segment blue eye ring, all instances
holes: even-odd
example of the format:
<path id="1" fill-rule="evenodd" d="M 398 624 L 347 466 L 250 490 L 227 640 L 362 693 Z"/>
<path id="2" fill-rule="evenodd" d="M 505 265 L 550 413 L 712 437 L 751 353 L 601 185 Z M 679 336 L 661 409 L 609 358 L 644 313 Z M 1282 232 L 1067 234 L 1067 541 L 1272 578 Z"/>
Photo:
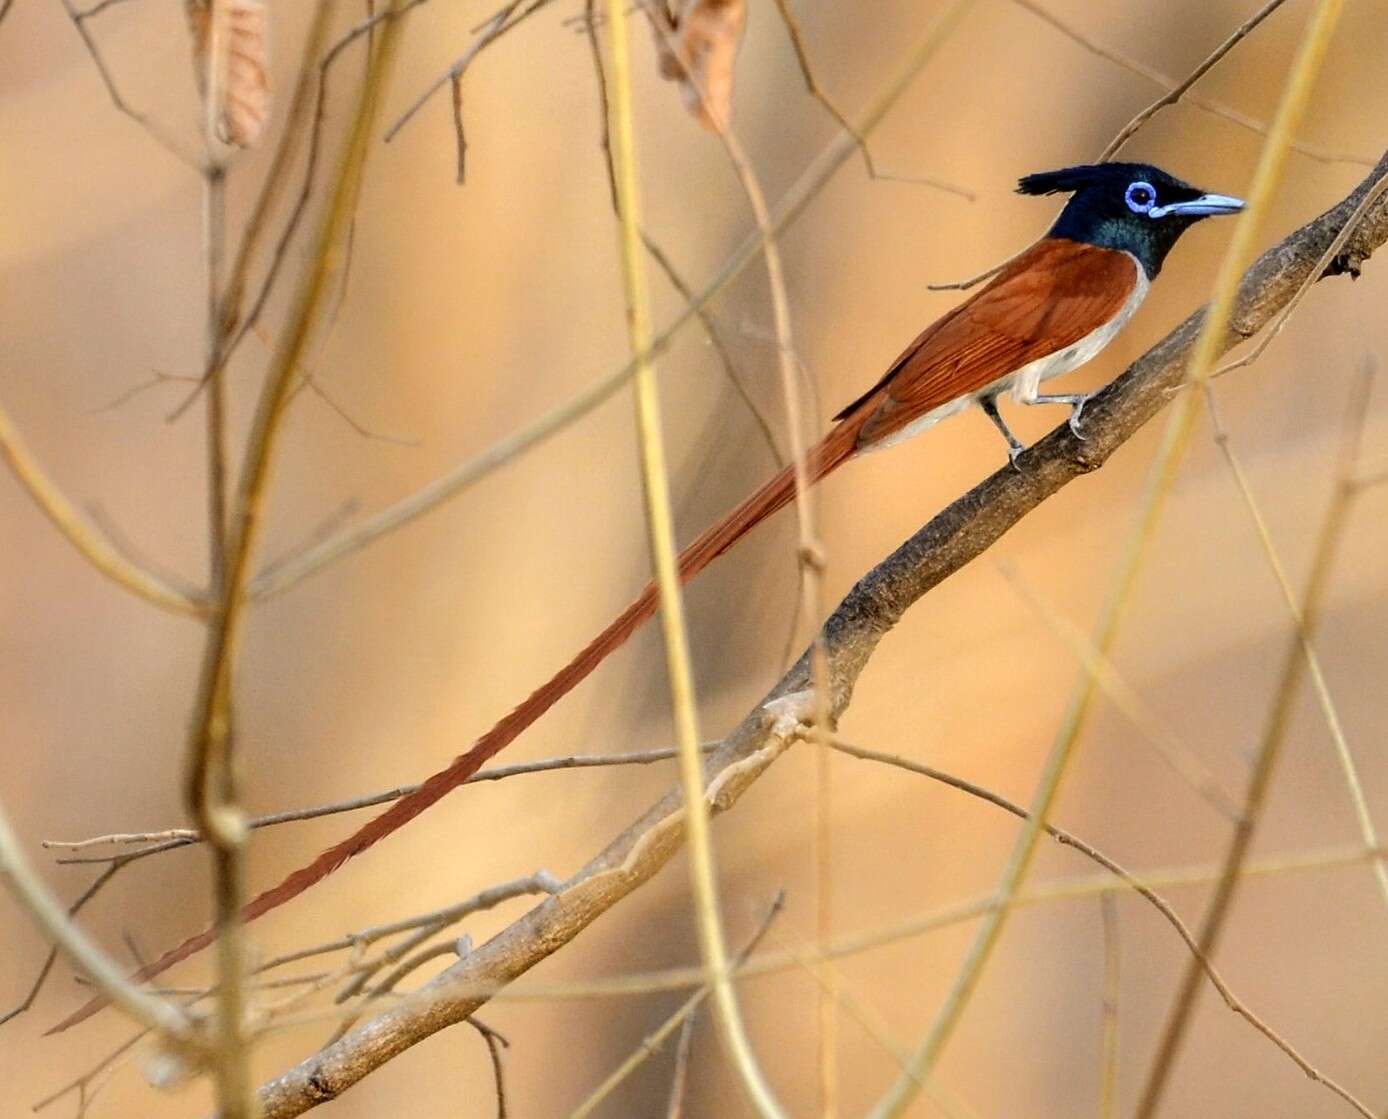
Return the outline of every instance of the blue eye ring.
<path id="1" fill-rule="evenodd" d="M 1156 202 L 1156 192 L 1151 183 L 1140 180 L 1130 184 L 1125 193 L 1125 201 L 1129 209 L 1135 213 L 1144 214 L 1149 213 L 1153 208 Z"/>

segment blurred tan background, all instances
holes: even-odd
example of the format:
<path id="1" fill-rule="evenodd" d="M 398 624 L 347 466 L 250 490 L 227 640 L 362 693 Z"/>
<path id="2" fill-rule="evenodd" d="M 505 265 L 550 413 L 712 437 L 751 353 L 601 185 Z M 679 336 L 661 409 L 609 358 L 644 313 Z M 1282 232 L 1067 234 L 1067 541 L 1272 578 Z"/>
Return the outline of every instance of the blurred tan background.
<path id="1" fill-rule="evenodd" d="M 457 188 L 447 100 L 440 96 L 370 162 L 346 302 L 311 361 L 324 388 L 362 424 L 418 446 L 363 439 L 311 393 L 296 402 L 270 508 L 269 556 L 297 547 L 346 500 L 376 510 L 542 413 L 624 359 L 625 337 L 590 58 L 569 1 L 543 13 L 485 53 L 466 78 L 469 181 Z M 440 766 L 561 663 L 640 587 L 647 569 L 629 404 L 624 396 L 422 521 L 255 611 L 239 665 L 237 705 L 249 808 L 261 813 L 415 781 Z M 202 419 L 163 420 L 183 390 L 158 388 L 110 412 L 97 409 L 153 372 L 194 373 L 203 347 L 198 181 L 112 108 L 58 3 L 20 0 L 0 28 L 0 394 L 40 456 L 73 499 L 97 505 L 150 560 L 197 579 L 205 566 Z M 821 421 L 871 382 L 921 326 L 960 298 L 925 288 L 991 266 L 1047 226 L 1056 204 L 1010 193 L 1019 174 L 1088 160 L 1158 89 L 1079 47 L 1008 0 L 983 0 L 872 141 L 884 169 L 966 183 L 977 202 L 843 168 L 784 239 L 798 345 L 821 390 Z M 91 572 L 7 477 L 0 478 L 0 794 L 56 892 L 74 898 L 92 872 L 54 867 L 37 841 L 182 823 L 178 776 L 201 639 L 197 625 L 150 609 Z M 1061 613 L 1087 628 L 1126 530 L 1157 433 L 1155 424 L 1096 476 L 1077 482 L 909 613 L 865 673 L 843 734 L 951 770 L 1025 802 L 1077 669 L 1071 655 L 998 570 L 1005 560 Z M 1289 619 L 1206 424 L 1182 473 L 1115 657 L 1123 674 L 1236 795 L 1264 722 Z M 673 768 L 545 774 L 465 790 L 254 932 L 266 954 L 437 906 L 542 866 L 567 876 L 670 784 Z M 1376 1107 L 1388 1102 L 1388 914 L 1367 866 L 1248 882 L 1218 960 L 1233 988 L 1322 1067 Z M 1088 898 L 1019 912 L 938 1074 L 981 1117 L 1094 1115 L 1098 1093 L 1102 943 L 1098 902 Z M 1388 269 L 1374 260 L 1361 280 L 1321 284 L 1263 361 L 1218 385 L 1228 423 L 1295 582 L 1304 575 L 1356 366 L 1388 347 Z M 844 932 L 902 919 L 991 887 L 1017 830 L 1011 818 L 918 777 L 834 758 L 835 923 Z M 1102 704 L 1055 817 L 1133 869 L 1207 861 L 1222 853 L 1229 828 Z M 980 414 L 843 469 L 821 492 L 830 602 L 918 525 L 1000 463 L 1002 445 Z M 721 735 L 776 676 L 795 601 L 791 526 L 782 516 L 689 591 L 705 733 Z M 709 277 L 750 225 L 719 145 L 683 114 L 642 33 L 636 42 L 642 175 L 649 228 L 694 283 Z M 1387 816 L 1388 489 L 1365 495 L 1342 550 L 1319 649 L 1374 811 Z M 782 760 L 716 829 L 729 937 L 740 944 L 782 885 L 790 899 L 772 937 L 794 944 L 814 935 L 813 755 L 804 747 Z M 576 1002 L 496 1002 L 483 1018 L 510 1038 L 506 1086 L 516 1117 L 564 1115 L 676 1005 L 672 995 Z M 688 537 L 768 474 L 771 459 L 696 328 L 660 364 L 682 534 Z M 1349 1112 L 1206 992 L 1166 1102 L 1167 1116 L 1338 1116 Z M 754 2 L 738 75 L 735 124 L 774 198 L 829 140 L 834 126 L 805 90 L 773 6 Z M 508 760 L 665 745 L 671 737 L 655 630 L 644 633 L 506 754 Z M 935 2 L 796 3 L 820 81 L 849 112 L 866 103 L 937 11 Z M 1375 157 L 1384 142 L 1388 6 L 1349 4 L 1301 134 L 1308 144 Z M 1107 45 L 1173 75 L 1183 75 L 1254 8 L 1235 0 L 1047 1 L 1047 8 Z M 490 1116 L 495 1108 L 485 1048 L 458 1028 L 408 1052 L 330 1107 L 332 1115 Z M 696 959 L 681 860 L 536 973 L 541 980 L 602 976 Z M 130 99 L 192 139 L 196 105 L 180 11 L 171 2 L 121 4 L 91 23 Z M 1304 694 L 1257 851 L 1268 854 L 1356 840 L 1348 799 L 1320 712 Z M 62 963 L 36 1007 L 0 1035 L 0 1114 L 18 1115 L 128 1035 L 112 1013 L 54 1040 L 40 1034 L 82 997 Z M 1134 1103 L 1187 954 L 1149 906 L 1121 900 L 1120 1102 Z M 130 869 L 83 917 L 114 952 L 125 929 L 151 954 L 207 921 L 206 858 L 186 851 Z M 909 1047 L 927 1026 L 973 930 L 961 925 L 844 962 L 844 982 Z M 797 1116 L 815 1107 L 815 987 L 794 971 L 743 985 L 754 1041 L 772 1081 Z M 1244 193 L 1260 137 L 1183 105 L 1163 113 L 1127 149 L 1211 190 Z M 1074 383 L 1107 381 L 1204 298 L 1232 224 L 1208 222 L 1184 239 L 1133 326 Z M 1267 120 L 1310 4 L 1293 0 L 1200 85 L 1203 94 Z M 386 112 L 391 119 L 464 48 L 491 4 L 438 0 L 414 13 Z M 753 267 L 714 306 L 752 390 L 782 433 L 763 272 Z M 1263 239 L 1269 243 L 1343 196 L 1365 169 L 1294 155 Z M 892 1057 L 847 1018 L 841 1027 L 842 1114 L 859 1114 L 896 1074 Z M 264 886 L 354 825 L 355 816 L 258 833 L 250 878 Z M 210 1102 L 202 1088 L 163 1096 L 127 1067 L 93 1106 L 92 1115 L 198 1116 Z M 695 1036 L 688 1115 L 747 1113 L 706 1022 Z M 20 999 L 46 949 L 29 920 L 0 901 L 0 1003 Z M 603 1115 L 663 1116 L 671 1069 L 667 1051 L 611 1098 Z M 274 4 L 279 89 L 287 89 L 309 4 Z M 237 432 L 242 435 L 266 350 L 251 339 L 232 370 Z M 264 1044 L 256 1071 L 270 1077 L 322 1042 L 310 1029 Z M 1367 425 L 1367 460 L 1388 457 L 1388 386 L 1380 384 Z M 247 156 L 231 178 L 232 221 L 242 217 L 267 155 Z M 1044 848 L 1034 880 L 1092 870 L 1077 854 Z M 1062 419 L 1053 409 L 1008 414 L 1028 442 Z M 463 925 L 478 942 L 523 910 L 519 902 Z M 1184 887 L 1169 894 L 1193 923 L 1206 891 Z M 658 286 L 662 320 L 679 304 Z"/>

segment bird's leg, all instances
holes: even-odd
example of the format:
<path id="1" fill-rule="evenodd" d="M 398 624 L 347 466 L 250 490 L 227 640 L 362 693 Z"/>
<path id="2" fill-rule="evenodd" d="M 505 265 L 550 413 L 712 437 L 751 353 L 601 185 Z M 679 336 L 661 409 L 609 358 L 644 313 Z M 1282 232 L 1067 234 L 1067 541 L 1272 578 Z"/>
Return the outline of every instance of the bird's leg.
<path id="1" fill-rule="evenodd" d="M 1081 433 L 1079 424 L 1081 415 L 1092 394 L 1077 393 L 1073 394 L 1041 394 L 1034 392 L 1017 397 L 1020 402 L 1028 405 L 1065 403 L 1071 406 L 1071 412 L 1068 423 L 1071 432 L 1076 439 L 1083 441 L 1085 437 Z"/>
<path id="2" fill-rule="evenodd" d="M 995 395 L 987 395 L 979 398 L 980 407 L 1006 440 L 1009 447 L 1009 460 L 1014 469 L 1018 469 L 1016 463 L 1018 456 L 1025 450 L 1025 446 L 1012 433 L 1003 419 L 998 409 Z"/>

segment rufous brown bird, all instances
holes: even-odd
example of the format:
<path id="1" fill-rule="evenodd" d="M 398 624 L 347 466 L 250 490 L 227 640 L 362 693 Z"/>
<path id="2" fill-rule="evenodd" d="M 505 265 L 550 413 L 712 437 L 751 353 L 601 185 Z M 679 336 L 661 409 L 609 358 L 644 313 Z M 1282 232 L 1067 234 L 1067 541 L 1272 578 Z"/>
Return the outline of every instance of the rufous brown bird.
<path id="1" fill-rule="evenodd" d="M 1242 210 L 1241 200 L 1199 190 L 1148 164 L 1104 163 L 1030 175 L 1020 180 L 1019 193 L 1072 195 L 1047 235 L 1004 267 L 976 293 L 926 328 L 870 389 L 835 416 L 836 423 L 807 456 L 808 478 L 816 482 L 861 452 L 888 447 L 977 402 L 1006 439 L 1013 467 L 1023 449 L 1000 415 L 997 401 L 1006 393 L 1022 404 L 1066 403 L 1071 407 L 1070 426 L 1077 436 L 1087 395 L 1072 393 L 1042 394 L 1042 382 L 1079 367 L 1100 352 L 1132 317 L 1180 235 L 1201 218 Z M 568 693 L 656 612 L 658 594 L 650 583 L 638 598 L 558 673 L 445 768 L 353 834 L 249 903 L 242 914 L 248 922 L 288 901 L 425 810 L 462 783 Z M 686 582 L 795 496 L 794 470 L 787 467 L 695 540 L 678 557 L 681 579 Z M 149 979 L 213 942 L 213 929 L 194 936 L 139 972 L 136 979 Z M 92 1014 L 103 1002 L 95 999 L 54 1029 L 61 1030 Z"/>

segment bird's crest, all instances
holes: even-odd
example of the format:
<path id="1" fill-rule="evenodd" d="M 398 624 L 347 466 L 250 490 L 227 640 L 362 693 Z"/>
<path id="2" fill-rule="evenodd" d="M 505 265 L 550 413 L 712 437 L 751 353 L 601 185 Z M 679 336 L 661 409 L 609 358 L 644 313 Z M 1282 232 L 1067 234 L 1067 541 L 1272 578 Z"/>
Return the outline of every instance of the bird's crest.
<path id="1" fill-rule="evenodd" d="M 1082 165 L 1027 175 L 1019 180 L 1016 192 L 1027 195 L 1046 195 L 1060 193 L 1070 193 L 1111 180 L 1128 178 L 1134 170 L 1132 165 L 1111 163 Z"/>

